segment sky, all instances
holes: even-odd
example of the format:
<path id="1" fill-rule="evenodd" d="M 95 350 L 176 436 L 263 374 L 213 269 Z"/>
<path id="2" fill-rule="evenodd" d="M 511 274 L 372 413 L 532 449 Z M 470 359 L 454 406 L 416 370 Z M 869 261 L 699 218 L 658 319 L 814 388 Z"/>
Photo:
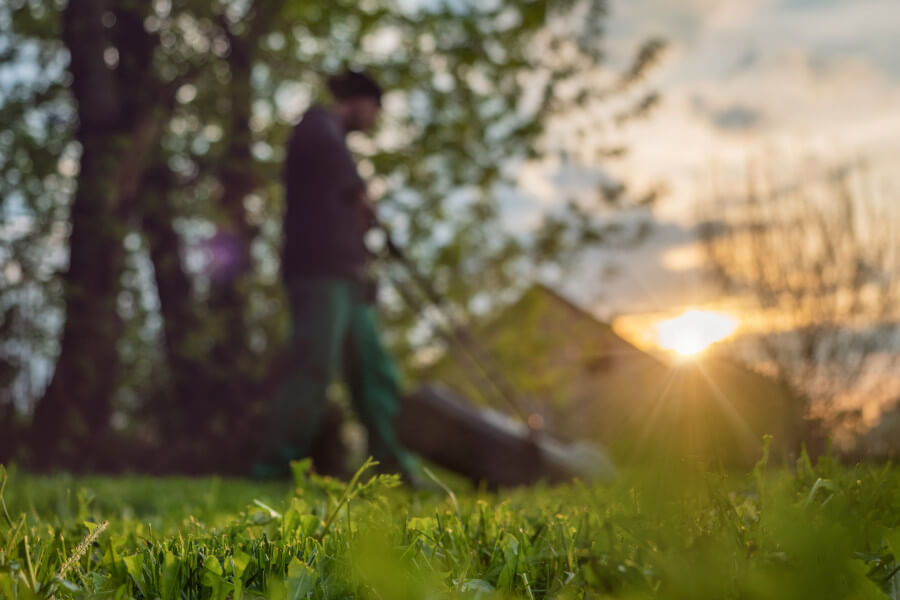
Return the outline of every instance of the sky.
<path id="1" fill-rule="evenodd" d="M 822 168 L 862 157 L 887 173 L 900 158 L 900 2 L 895 0 L 612 0 L 606 34 L 611 63 L 624 64 L 642 39 L 661 35 L 670 45 L 662 62 L 652 73 L 648 84 L 662 92 L 663 102 L 652 116 L 627 130 L 630 154 L 616 172 L 639 185 L 663 180 L 669 192 L 654 210 L 658 232 L 640 248 L 592 253 L 582 265 L 583 276 L 569 281 L 567 293 L 605 316 L 662 312 L 715 301 L 716 293 L 700 275 L 694 228 L 699 218 L 697 205 L 708 191 L 711 174 L 738 182 L 747 163 L 775 167 L 787 185 L 803 162 L 813 158 Z M 524 187 L 536 195 L 553 193 L 553 173 L 547 172 L 527 176 Z M 596 273 L 613 266 L 620 275 L 599 282 Z"/>

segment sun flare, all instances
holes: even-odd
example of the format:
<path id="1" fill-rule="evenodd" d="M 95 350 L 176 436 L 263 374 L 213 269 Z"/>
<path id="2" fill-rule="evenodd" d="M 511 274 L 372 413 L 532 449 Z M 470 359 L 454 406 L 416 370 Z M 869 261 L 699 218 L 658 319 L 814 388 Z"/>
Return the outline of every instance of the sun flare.
<path id="1" fill-rule="evenodd" d="M 657 342 L 662 348 L 672 351 L 681 356 L 686 357 L 698 355 L 713 344 L 730 336 L 737 330 L 738 322 L 734 317 L 720 312 L 692 309 L 677 317 L 659 322 L 655 324 Z"/>

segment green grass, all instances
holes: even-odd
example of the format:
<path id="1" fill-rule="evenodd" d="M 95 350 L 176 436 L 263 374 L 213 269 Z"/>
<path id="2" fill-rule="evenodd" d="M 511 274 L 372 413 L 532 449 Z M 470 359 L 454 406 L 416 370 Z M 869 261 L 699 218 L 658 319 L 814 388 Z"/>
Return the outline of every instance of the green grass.
<path id="1" fill-rule="evenodd" d="M 794 470 L 759 467 L 747 475 L 715 473 L 680 463 L 626 472 L 613 484 L 524 489 L 496 495 L 470 489 L 453 495 L 404 491 L 393 477 L 361 477 L 348 486 L 306 474 L 303 464 L 296 467 L 296 486 L 213 479 L 75 478 L 0 473 L 5 489 L 0 513 L 0 597 L 5 598 L 367 598 L 388 600 L 434 598 L 664 598 L 677 599 L 900 598 L 897 570 L 900 553 L 900 470 L 866 465 L 846 469 L 826 460 L 814 466 L 802 460 Z"/>

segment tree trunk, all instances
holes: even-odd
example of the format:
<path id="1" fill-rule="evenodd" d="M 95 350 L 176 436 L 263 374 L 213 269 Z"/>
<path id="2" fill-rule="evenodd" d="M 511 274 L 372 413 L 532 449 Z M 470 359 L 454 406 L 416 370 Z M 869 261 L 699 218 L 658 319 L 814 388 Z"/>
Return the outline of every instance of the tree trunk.
<path id="1" fill-rule="evenodd" d="M 115 166 L 118 147 L 110 140 L 98 139 L 84 143 L 78 189 L 72 206 L 69 268 L 64 278 L 66 314 L 60 353 L 53 379 L 35 414 L 34 427 L 38 436 L 36 450 L 47 450 L 53 463 L 73 466 L 95 455 L 92 447 L 105 438 L 108 430 L 109 411 L 117 375 L 118 359 L 116 346 L 121 330 L 121 323 L 116 310 L 116 297 L 124 260 L 121 227 L 109 209 L 112 197 L 110 168 Z"/>
<path id="2" fill-rule="evenodd" d="M 9 464 L 14 457 L 18 439 L 18 431 L 16 422 L 14 405 L 10 402 L 0 403 L 0 465 Z"/>
<path id="3" fill-rule="evenodd" d="M 141 90 L 122 85 L 139 73 L 148 74 L 151 54 L 145 47 L 155 42 L 147 35 L 131 35 L 119 49 L 119 72 L 107 65 L 104 57 L 110 42 L 102 21 L 107 6 L 100 0 L 70 0 L 63 14 L 63 38 L 71 56 L 72 91 L 78 107 L 79 126 L 76 134 L 82 150 L 77 188 L 71 207 L 71 234 L 69 240 L 69 265 L 64 277 L 65 320 L 55 372 L 46 392 L 36 409 L 32 426 L 31 447 L 37 468 L 60 466 L 77 469 L 100 469 L 110 466 L 113 454 L 108 447 L 110 413 L 117 382 L 119 361 L 117 346 L 122 328 L 116 305 L 125 256 L 122 243 L 126 230 L 126 223 L 149 150 L 157 141 L 161 132 L 163 114 L 145 99 L 139 107 L 133 99 Z M 135 27 L 144 20 L 123 18 L 121 27 Z M 144 98 L 153 96 L 144 90 Z"/>
<path id="4" fill-rule="evenodd" d="M 148 244 L 163 321 L 163 341 L 167 367 L 168 381 L 152 412 L 162 438 L 168 440 L 162 459 L 164 470 L 192 473 L 214 470 L 214 463 L 220 456 L 207 452 L 211 441 L 207 430 L 209 411 L 214 408 L 216 399 L 211 392 L 209 370 L 217 367 L 209 364 L 209 340 L 192 291 L 192 282 L 182 263 L 182 241 L 173 224 L 178 213 L 172 203 L 174 175 L 162 160 L 146 173 L 142 187 L 142 225 Z"/>
<path id="5" fill-rule="evenodd" d="M 241 415 L 249 392 L 248 367 L 253 361 L 251 357 L 248 362 L 249 336 L 244 316 L 247 304 L 246 289 L 242 283 L 251 272 L 250 246 L 257 232 L 248 223 L 244 206 L 244 198 L 256 189 L 255 170 L 250 150 L 252 136 L 249 125 L 252 97 L 250 80 L 252 65 L 252 51 L 242 39 L 234 37 L 231 41 L 229 60 L 232 77 L 230 88 L 230 121 L 228 143 L 219 174 L 222 191 L 220 202 L 223 214 L 221 230 L 231 242 L 234 259 L 233 269 L 226 277 L 213 281 L 209 302 L 210 309 L 222 325 L 211 351 L 212 366 L 215 370 L 212 381 L 221 422 L 212 424 L 218 433 L 228 428 L 227 421 Z"/>

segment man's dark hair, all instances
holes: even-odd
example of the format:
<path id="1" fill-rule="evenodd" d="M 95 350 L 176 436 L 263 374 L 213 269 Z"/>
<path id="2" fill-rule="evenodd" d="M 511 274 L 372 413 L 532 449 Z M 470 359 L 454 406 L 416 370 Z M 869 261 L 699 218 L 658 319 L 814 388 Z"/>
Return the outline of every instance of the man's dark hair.
<path id="1" fill-rule="evenodd" d="M 328 88 L 332 94 L 336 99 L 341 100 L 359 97 L 371 97 L 375 99 L 380 106 L 383 92 L 382 88 L 372 76 L 365 72 L 350 70 L 344 72 L 333 76 L 328 79 Z"/>

